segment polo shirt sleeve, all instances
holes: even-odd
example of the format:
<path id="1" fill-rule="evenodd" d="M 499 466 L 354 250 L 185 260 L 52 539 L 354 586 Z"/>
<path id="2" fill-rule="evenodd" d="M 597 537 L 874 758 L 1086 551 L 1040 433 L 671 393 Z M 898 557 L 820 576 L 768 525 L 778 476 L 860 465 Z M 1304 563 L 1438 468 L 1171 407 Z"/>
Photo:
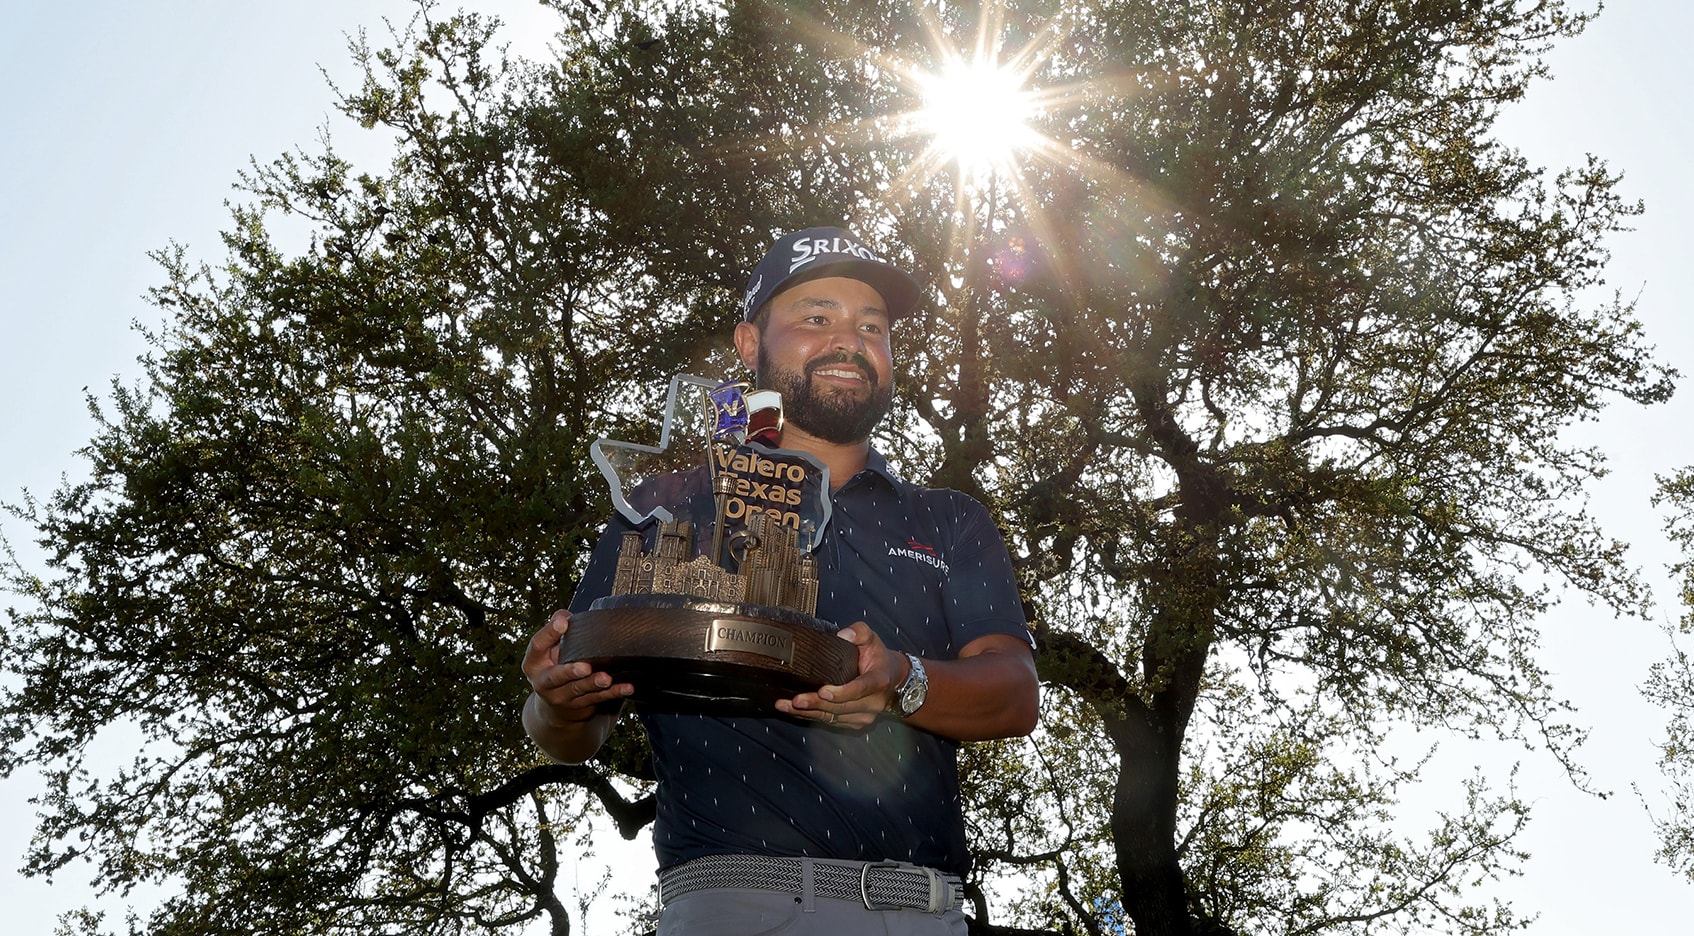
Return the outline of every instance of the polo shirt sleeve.
<path id="1" fill-rule="evenodd" d="M 995 525 L 985 507 L 961 492 L 947 492 L 956 499 L 954 515 L 957 519 L 951 553 L 954 558 L 944 588 L 949 628 L 953 632 L 955 645 L 961 647 L 973 640 L 989 634 L 1008 634 L 1034 645 L 1024 614 L 1016 577 L 1003 535 Z"/>

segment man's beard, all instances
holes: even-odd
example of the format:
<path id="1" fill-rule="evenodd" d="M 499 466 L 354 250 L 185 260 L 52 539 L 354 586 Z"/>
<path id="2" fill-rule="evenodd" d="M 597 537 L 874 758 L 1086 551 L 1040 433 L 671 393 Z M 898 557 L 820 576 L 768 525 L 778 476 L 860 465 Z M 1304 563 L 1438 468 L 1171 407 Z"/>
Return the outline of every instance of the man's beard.
<path id="1" fill-rule="evenodd" d="M 807 363 L 803 373 L 780 369 L 770 361 L 762 344 L 758 353 L 756 381 L 757 388 L 777 390 L 782 396 L 784 420 L 827 442 L 844 445 L 865 441 L 878 422 L 891 409 L 893 385 L 880 383 L 870 363 L 862 354 L 849 354 L 844 351 L 822 356 Z M 848 393 L 815 392 L 811 377 L 816 370 L 843 364 L 855 365 L 870 382 L 871 394 L 861 402 Z"/>

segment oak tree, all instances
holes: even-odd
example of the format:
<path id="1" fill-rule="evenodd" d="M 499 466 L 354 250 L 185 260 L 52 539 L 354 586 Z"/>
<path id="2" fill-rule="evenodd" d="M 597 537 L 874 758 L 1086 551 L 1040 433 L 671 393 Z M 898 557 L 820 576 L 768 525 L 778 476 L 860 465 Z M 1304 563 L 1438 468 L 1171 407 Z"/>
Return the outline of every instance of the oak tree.
<path id="1" fill-rule="evenodd" d="M 543 764 L 518 729 L 520 643 L 569 592 L 607 505 L 586 442 L 654 434 L 654 391 L 675 371 L 721 373 L 746 269 L 776 231 L 830 222 L 854 226 L 931 286 L 926 312 L 896 329 L 900 405 L 876 442 L 910 478 L 969 491 L 995 511 L 1016 556 L 1047 691 L 1036 737 L 966 749 L 978 929 L 1160 933 L 1505 932 L 1523 920 L 1469 885 L 1513 870 L 1526 805 L 1478 777 L 1430 829 L 1408 834 L 1395 806 L 1422 766 L 1380 752 L 1395 726 L 1517 738 L 1549 751 L 1580 781 L 1579 734 L 1535 656 L 1537 616 L 1568 587 L 1628 614 L 1642 599 L 1616 544 L 1573 504 L 1604 459 L 1562 441 L 1559 430 L 1619 399 L 1651 404 L 1671 392 L 1626 303 L 1577 304 L 1602 279 L 1606 239 L 1634 214 L 1599 161 L 1550 175 L 1492 137 L 1493 119 L 1541 73 L 1540 54 L 1588 20 L 1555 0 L 1265 0 L 1248 3 L 1018 0 L 924 11 L 889 2 L 563 2 L 551 61 L 508 61 L 488 20 L 423 8 L 388 48 L 356 47 L 368 77 L 342 97 L 345 114 L 396 139 L 386 171 L 355 170 L 326 147 L 256 168 L 215 269 L 168 250 L 155 302 L 170 315 L 138 385 L 114 387 L 86 456 L 91 478 L 16 508 L 50 552 L 46 570 L 11 569 L 7 582 L 23 599 L 2 642 L 4 771 L 36 765 L 53 781 L 30 867 L 43 873 L 86 855 L 107 888 L 166 878 L 183 889 L 146 924 L 152 932 L 460 932 L 581 921 L 560 866 L 594 814 L 630 834 L 652 818 L 643 741 L 629 726 L 592 765 Z M 912 70 L 934 71 L 981 28 L 1028 58 L 1046 144 L 986 179 L 960 179 L 914 131 Z M 149 739 L 133 765 L 112 777 L 83 773 L 90 738 L 128 723 Z M 286 250 L 273 229 L 304 219 L 311 243 Z"/>

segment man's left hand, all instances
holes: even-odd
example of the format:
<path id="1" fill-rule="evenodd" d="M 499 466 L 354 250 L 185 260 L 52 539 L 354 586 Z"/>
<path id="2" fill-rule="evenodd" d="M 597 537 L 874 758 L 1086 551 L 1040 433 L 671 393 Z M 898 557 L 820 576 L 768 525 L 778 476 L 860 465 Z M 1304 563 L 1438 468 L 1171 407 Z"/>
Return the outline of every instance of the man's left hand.
<path id="1" fill-rule="evenodd" d="M 814 693 L 804 693 L 793 698 L 777 701 L 776 708 L 783 713 L 832 726 L 857 730 L 868 729 L 886 708 L 895 691 L 906 679 L 911 665 L 905 654 L 890 650 L 867 624 L 861 621 L 839 631 L 837 636 L 854 644 L 857 649 L 859 676 L 842 685 L 826 685 Z"/>

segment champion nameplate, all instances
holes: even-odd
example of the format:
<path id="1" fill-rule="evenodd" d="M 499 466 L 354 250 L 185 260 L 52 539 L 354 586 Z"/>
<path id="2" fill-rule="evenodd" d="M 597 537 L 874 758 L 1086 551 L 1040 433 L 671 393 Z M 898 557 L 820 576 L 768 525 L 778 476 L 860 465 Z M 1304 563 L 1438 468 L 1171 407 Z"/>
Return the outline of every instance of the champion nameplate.
<path id="1" fill-rule="evenodd" d="M 794 641 L 792 635 L 778 628 L 747 620 L 733 619 L 715 619 L 710 627 L 705 644 L 705 651 L 738 651 L 752 653 L 778 660 L 787 666 L 793 663 Z"/>

